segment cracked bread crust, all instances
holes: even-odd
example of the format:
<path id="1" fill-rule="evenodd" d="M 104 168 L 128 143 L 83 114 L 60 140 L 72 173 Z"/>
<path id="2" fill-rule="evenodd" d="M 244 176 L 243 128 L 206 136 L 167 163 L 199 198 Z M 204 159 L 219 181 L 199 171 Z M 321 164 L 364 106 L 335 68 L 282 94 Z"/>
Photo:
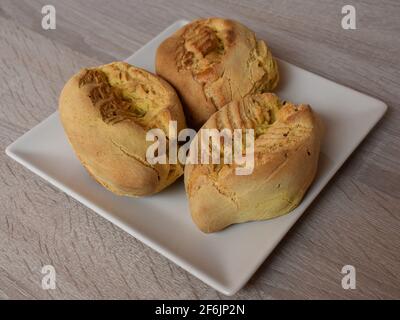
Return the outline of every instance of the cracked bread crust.
<path id="1" fill-rule="evenodd" d="M 264 41 L 256 39 L 254 32 L 238 22 L 219 18 L 209 18 L 196 20 L 178 30 L 175 34 L 164 41 L 158 48 L 156 58 L 156 72 L 172 84 L 181 96 L 188 122 L 193 127 L 197 129 L 208 120 L 213 113 L 231 101 L 238 100 L 249 94 L 267 92 L 275 88 L 279 80 L 277 64 L 270 51 Z"/>
<path id="2" fill-rule="evenodd" d="M 116 62 L 106 65 L 82 70 L 67 82 L 60 96 L 59 103 L 60 118 L 69 141 L 79 159 L 90 175 L 106 188 L 119 195 L 140 196 L 156 193 L 172 183 L 183 174 L 183 167 L 179 164 L 149 164 L 146 159 L 146 151 L 151 142 L 146 142 L 146 134 L 149 129 L 158 128 L 164 131 L 169 138 L 168 125 L 170 120 L 176 120 L 178 130 L 184 129 L 186 125 L 182 107 L 175 91 L 167 82 L 157 76 L 123 62 Z"/>
<path id="3" fill-rule="evenodd" d="M 276 95 L 268 93 L 246 96 L 243 100 L 231 102 L 212 115 L 202 128 L 214 129 L 254 129 L 255 134 L 254 149 L 254 171 L 249 175 L 235 175 L 236 163 L 219 165 L 207 164 L 190 164 L 185 166 L 184 180 L 190 209 L 193 220 L 202 231 L 208 233 L 221 230 L 232 224 L 250 221 L 270 219 L 287 213 L 297 207 L 315 177 L 318 162 L 322 129 L 321 123 L 309 105 L 297 105 L 287 102 L 282 103 Z"/>

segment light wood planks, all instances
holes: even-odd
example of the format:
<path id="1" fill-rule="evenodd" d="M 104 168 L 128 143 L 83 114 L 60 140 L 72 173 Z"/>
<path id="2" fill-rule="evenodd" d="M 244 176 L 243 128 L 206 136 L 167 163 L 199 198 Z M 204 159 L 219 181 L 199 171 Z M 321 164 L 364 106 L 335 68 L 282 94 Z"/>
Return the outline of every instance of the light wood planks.
<path id="1" fill-rule="evenodd" d="M 123 59 L 131 54 L 175 20 L 203 16 L 222 16 L 237 19 L 248 25 L 267 41 L 276 55 L 304 68 L 383 100 L 390 106 L 384 118 L 359 147 L 253 278 L 234 298 L 257 299 L 308 298 L 400 298 L 400 68 L 400 5 L 398 1 L 350 1 L 357 9 L 357 30 L 345 31 L 340 26 L 342 3 L 333 0 L 317 1 L 195 1 L 114 1 L 96 0 L 52 1 L 57 11 L 57 30 L 41 30 L 41 8 L 48 1 L 2 0 L 0 4 L 0 143 L 2 149 L 57 109 L 57 97 L 65 81 L 81 67 Z M 0 157 L 0 298 L 50 299 L 55 298 L 137 298 L 220 299 L 224 297 L 169 261 L 5 156 L 4 151 Z M 57 290 L 42 290 L 40 268 L 46 264 L 53 264 L 57 271 Z M 357 290 L 341 289 L 341 267 L 352 263 L 357 269 Z"/>

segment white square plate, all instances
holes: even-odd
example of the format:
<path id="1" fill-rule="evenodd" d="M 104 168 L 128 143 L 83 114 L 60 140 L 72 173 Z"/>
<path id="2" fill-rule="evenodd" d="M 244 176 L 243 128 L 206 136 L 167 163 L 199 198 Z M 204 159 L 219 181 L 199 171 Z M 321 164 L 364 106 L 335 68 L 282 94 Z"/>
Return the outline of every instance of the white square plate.
<path id="1" fill-rule="evenodd" d="M 116 196 L 102 187 L 89 177 L 75 156 L 67 140 L 56 112 L 10 145 L 5 151 L 8 155 L 85 205 L 168 258 L 209 285 L 226 295 L 231 295 L 237 292 L 248 280 L 302 214 L 347 158 L 382 116 L 387 107 L 383 102 L 328 80 L 278 59 L 282 79 L 278 93 L 279 97 L 298 103 L 309 103 L 321 117 L 325 125 L 326 133 L 323 141 L 318 174 L 313 184 L 300 205 L 290 214 L 267 221 L 247 223 L 233 226 L 221 232 L 206 235 L 199 231 L 192 221 L 189 212 L 182 179 L 164 191 L 154 196 L 138 199 Z M 153 72 L 156 48 L 167 37 L 187 22 L 177 21 L 125 61 Z"/>

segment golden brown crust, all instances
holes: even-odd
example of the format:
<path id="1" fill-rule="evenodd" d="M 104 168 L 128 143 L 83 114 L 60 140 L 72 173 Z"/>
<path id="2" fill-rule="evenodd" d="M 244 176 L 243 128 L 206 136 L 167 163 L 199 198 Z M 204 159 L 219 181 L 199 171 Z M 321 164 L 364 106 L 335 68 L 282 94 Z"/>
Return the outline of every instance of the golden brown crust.
<path id="1" fill-rule="evenodd" d="M 179 100 L 173 88 L 164 80 L 144 70 L 129 65 L 123 62 L 116 62 L 110 64 L 88 69 L 84 69 L 70 79 L 65 86 L 60 96 L 59 108 L 61 120 L 69 140 L 76 154 L 84 166 L 95 179 L 104 186 L 115 193 L 123 195 L 136 196 L 152 194 L 161 190 L 173 182 L 184 172 L 181 165 L 158 164 L 152 165 L 146 161 L 146 151 L 151 142 L 146 142 L 146 133 L 149 128 L 161 128 L 169 137 L 168 128 L 169 120 L 176 120 L 180 130 L 186 127 L 183 111 Z"/>
<path id="2" fill-rule="evenodd" d="M 277 65 L 264 41 L 256 39 L 254 32 L 237 22 L 220 18 L 199 19 L 185 26 L 163 42 L 158 48 L 156 58 L 156 67 L 157 73 L 170 82 L 177 90 L 183 101 L 188 122 L 195 128 L 199 128 L 213 113 L 229 102 L 240 99 L 248 94 L 272 91 L 277 85 L 279 78 Z"/>
<path id="3" fill-rule="evenodd" d="M 248 96 L 237 102 L 231 102 L 213 115 L 202 128 L 254 129 L 255 134 L 254 151 L 254 171 L 249 175 L 235 175 L 236 164 L 209 165 L 203 164 L 190 164 L 185 166 L 185 185 L 193 220 L 203 232 L 213 232 L 223 229 L 231 224 L 249 221 L 269 219 L 289 212 L 298 205 L 312 182 L 316 173 L 320 147 L 321 131 L 320 123 L 308 105 L 295 105 L 291 103 L 281 103 L 276 95 L 267 93 Z"/>

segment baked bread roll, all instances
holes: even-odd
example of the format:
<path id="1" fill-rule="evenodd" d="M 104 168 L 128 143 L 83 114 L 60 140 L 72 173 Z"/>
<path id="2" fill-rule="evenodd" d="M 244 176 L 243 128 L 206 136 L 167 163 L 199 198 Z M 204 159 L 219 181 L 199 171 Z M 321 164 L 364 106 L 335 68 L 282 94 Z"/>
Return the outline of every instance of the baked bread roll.
<path id="1" fill-rule="evenodd" d="M 249 221 L 269 219 L 288 213 L 298 205 L 315 177 L 320 150 L 321 128 L 319 121 L 308 105 L 297 105 L 287 102 L 281 103 L 276 95 L 269 93 L 248 96 L 237 102 L 232 102 L 225 106 L 213 115 L 202 128 L 229 129 L 254 129 L 254 171 L 248 175 L 235 175 L 236 164 L 224 164 L 221 157 L 221 165 L 211 164 L 186 164 L 184 173 L 185 185 L 192 217 L 197 226 L 205 233 L 218 231 L 232 224 Z M 201 143 L 199 138 L 196 143 Z"/>
<path id="2" fill-rule="evenodd" d="M 264 41 L 256 39 L 254 32 L 238 22 L 219 18 L 210 18 L 197 20 L 183 27 L 159 46 L 156 56 L 156 72 L 172 84 L 180 95 L 184 107 L 187 121 L 189 125 L 196 129 L 206 122 L 213 113 L 232 100 L 237 100 L 254 93 L 268 92 L 275 88 L 279 79 L 277 64 Z"/>
<path id="3" fill-rule="evenodd" d="M 186 127 L 184 115 L 179 98 L 173 88 L 164 80 L 144 70 L 135 67 L 123 62 L 116 62 L 110 64 L 88 69 L 83 69 L 69 80 L 62 91 L 59 102 L 59 110 L 62 123 L 69 140 L 77 156 L 85 168 L 98 182 L 111 191 L 119 195 L 140 196 L 156 193 L 172 183 L 184 173 L 181 165 L 160 164 L 150 165 L 146 159 L 146 149 L 155 142 L 146 142 L 146 132 L 152 128 L 161 128 L 169 138 L 168 125 L 170 120 L 176 120 L 178 131 Z"/>

